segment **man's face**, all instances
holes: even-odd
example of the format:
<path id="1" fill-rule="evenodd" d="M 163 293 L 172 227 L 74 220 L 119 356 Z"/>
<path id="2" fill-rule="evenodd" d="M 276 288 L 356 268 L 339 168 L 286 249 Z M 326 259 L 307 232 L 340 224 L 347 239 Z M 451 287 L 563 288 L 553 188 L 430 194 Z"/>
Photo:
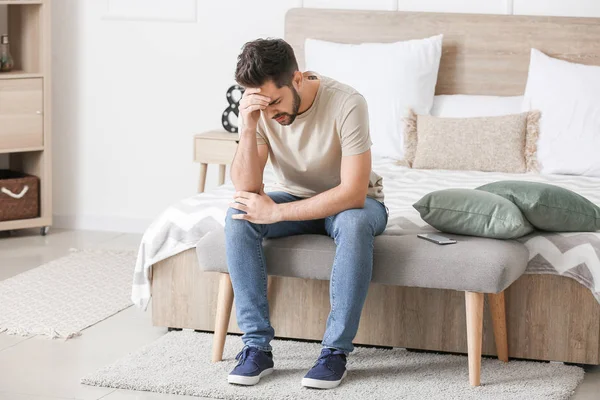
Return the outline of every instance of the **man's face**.
<path id="1" fill-rule="evenodd" d="M 300 96 L 293 86 L 284 86 L 279 89 L 273 81 L 269 81 L 262 85 L 260 94 L 265 96 L 270 97 L 271 101 L 268 107 L 263 112 L 267 118 L 273 119 L 282 125 L 290 125 L 295 119 L 298 114 L 301 100 Z"/>

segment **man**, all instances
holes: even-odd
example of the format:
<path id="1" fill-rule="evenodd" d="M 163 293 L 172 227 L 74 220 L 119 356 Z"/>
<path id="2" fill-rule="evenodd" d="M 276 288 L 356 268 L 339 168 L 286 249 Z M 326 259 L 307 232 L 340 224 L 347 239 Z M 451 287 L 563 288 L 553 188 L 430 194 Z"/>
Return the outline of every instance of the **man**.
<path id="1" fill-rule="evenodd" d="M 336 244 L 336 254 L 330 282 L 331 311 L 328 318 L 320 356 L 301 382 L 303 386 L 325 389 L 338 386 L 346 374 L 346 357 L 353 349 L 353 343 L 372 274 L 374 236 L 382 233 L 387 223 L 388 213 L 383 201 L 382 178 L 371 171 L 370 141 L 367 105 L 365 99 L 353 88 L 312 72 L 300 73 L 291 45 L 280 39 L 260 39 L 246 44 L 238 58 L 235 80 L 246 89 L 239 106 L 239 144 L 231 169 L 231 176 L 236 192 L 227 214 L 225 227 L 227 263 L 234 291 L 238 325 L 243 332 L 244 347 L 237 357 L 239 363 L 228 376 L 229 383 L 252 385 L 273 371 L 274 362 L 270 344 L 275 330 L 270 326 L 267 296 L 267 273 L 262 247 L 262 239 L 302 234 L 321 234 L 331 236 Z M 264 193 L 262 181 L 264 168 L 269 154 L 277 179 L 277 191 Z"/>

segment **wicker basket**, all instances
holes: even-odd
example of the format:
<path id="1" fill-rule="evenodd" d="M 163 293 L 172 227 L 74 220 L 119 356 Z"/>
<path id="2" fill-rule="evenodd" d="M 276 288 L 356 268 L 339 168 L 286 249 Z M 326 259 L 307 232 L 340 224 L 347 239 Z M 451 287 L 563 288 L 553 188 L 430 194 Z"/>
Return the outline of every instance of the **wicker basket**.
<path id="1" fill-rule="evenodd" d="M 39 216 L 39 179 L 35 176 L 19 172 L 7 170 L 0 170 L 0 221 L 34 218 Z"/>

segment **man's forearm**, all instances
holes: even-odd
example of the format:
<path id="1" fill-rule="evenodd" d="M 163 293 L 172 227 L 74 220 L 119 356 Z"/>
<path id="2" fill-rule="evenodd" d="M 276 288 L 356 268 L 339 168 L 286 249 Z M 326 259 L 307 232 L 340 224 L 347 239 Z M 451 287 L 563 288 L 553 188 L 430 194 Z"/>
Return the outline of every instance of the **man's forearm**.
<path id="1" fill-rule="evenodd" d="M 262 184 L 262 174 L 260 162 L 258 154 L 258 146 L 256 140 L 256 133 L 249 131 L 243 131 L 240 137 L 237 149 L 231 168 L 231 178 L 236 191 L 244 191 L 258 193 Z"/>
<path id="2" fill-rule="evenodd" d="M 277 204 L 280 220 L 287 221 L 296 221 L 317 219 L 321 219 L 338 213 L 348 209 L 364 207 L 364 203 L 366 198 L 366 191 L 358 191 L 340 185 L 315 196 L 303 200 L 286 203 Z"/>

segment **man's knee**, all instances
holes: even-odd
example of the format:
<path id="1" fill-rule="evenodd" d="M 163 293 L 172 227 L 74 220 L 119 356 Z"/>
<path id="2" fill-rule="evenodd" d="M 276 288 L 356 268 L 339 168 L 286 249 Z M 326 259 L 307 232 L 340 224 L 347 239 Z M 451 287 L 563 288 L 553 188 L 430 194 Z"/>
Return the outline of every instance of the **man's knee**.
<path id="1" fill-rule="evenodd" d="M 335 217 L 334 224 L 334 234 L 337 236 L 341 235 L 360 236 L 374 235 L 371 222 L 363 209 L 349 209 L 351 210 L 346 210 L 340 213 Z"/>
<path id="2" fill-rule="evenodd" d="M 225 222 L 225 229 L 226 235 L 231 235 L 242 234 L 246 233 L 250 231 L 261 232 L 261 226 L 246 220 L 233 218 L 233 215 L 242 214 L 246 212 L 230 207 L 227 212 Z"/>

